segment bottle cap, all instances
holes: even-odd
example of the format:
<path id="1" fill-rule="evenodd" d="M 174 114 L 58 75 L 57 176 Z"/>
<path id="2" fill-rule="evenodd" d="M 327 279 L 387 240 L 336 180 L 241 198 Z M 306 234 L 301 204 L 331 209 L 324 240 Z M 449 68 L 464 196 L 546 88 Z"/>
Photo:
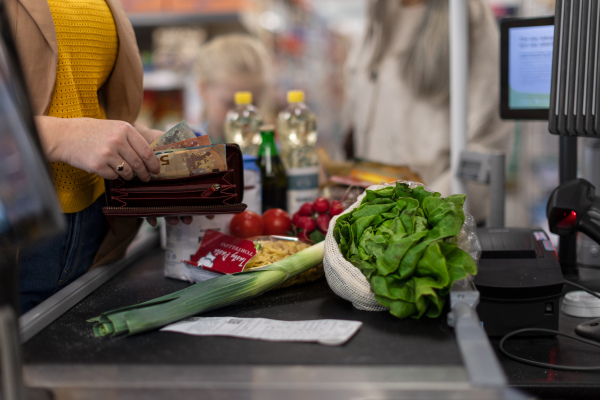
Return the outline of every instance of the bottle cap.
<path id="1" fill-rule="evenodd" d="M 274 132 L 275 130 L 275 126 L 271 124 L 265 124 L 260 127 L 260 132 Z"/>
<path id="2" fill-rule="evenodd" d="M 301 90 L 290 90 L 292 91 L 288 91 L 287 95 L 288 103 L 300 103 L 304 102 L 304 92 Z"/>
<path id="3" fill-rule="evenodd" d="M 243 91 L 239 92 L 236 92 L 234 96 L 234 100 L 236 105 L 245 104 L 251 104 L 252 102 L 252 93 L 248 91 Z"/>

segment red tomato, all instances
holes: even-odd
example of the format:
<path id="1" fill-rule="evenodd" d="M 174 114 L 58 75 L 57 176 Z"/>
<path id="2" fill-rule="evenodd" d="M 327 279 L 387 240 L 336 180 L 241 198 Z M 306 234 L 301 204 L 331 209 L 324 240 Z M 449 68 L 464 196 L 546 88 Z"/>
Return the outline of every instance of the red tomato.
<path id="1" fill-rule="evenodd" d="M 247 210 L 239 214 L 237 214 L 231 219 L 229 227 L 230 233 L 233 236 L 240 238 L 246 238 L 263 235 L 264 225 L 262 218 L 256 213 Z"/>
<path id="2" fill-rule="evenodd" d="M 289 215 L 285 210 L 277 208 L 273 208 L 268 210 L 263 213 L 262 219 L 264 223 L 264 235 L 284 235 L 291 229 L 291 225 L 292 221 Z"/>

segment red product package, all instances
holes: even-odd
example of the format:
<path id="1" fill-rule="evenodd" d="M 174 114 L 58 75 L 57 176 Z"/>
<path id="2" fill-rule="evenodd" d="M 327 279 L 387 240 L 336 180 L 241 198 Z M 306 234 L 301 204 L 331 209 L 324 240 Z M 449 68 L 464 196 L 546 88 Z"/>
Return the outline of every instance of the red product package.
<path id="1" fill-rule="evenodd" d="M 256 255 L 257 250 L 253 241 L 238 238 L 224 234 L 215 230 L 208 229 L 205 234 L 196 253 L 192 256 L 190 260 L 181 260 L 191 266 L 218 273 L 228 274 L 242 271 L 247 262 Z"/>

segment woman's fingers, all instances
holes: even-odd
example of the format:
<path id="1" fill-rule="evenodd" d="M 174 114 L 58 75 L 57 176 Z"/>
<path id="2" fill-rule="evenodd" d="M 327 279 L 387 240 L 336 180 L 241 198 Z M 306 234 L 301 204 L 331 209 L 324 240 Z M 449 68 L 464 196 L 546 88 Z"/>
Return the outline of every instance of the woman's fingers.
<path id="1" fill-rule="evenodd" d="M 131 159 L 125 158 L 129 163 L 135 173 L 141 180 L 146 181 L 150 179 L 150 173 L 158 174 L 160 171 L 160 163 L 152 150 L 146 141 L 133 126 L 132 128 L 133 132 L 130 132 L 127 137 L 130 146 L 127 149 L 128 154 Z"/>
<path id="2" fill-rule="evenodd" d="M 151 173 L 160 173 L 160 164 L 154 153 L 142 135 L 130 124 L 123 121 L 82 118 L 64 119 L 49 117 L 43 119 L 37 120 L 40 126 L 46 149 L 45 150 L 51 161 L 63 161 L 73 166 L 98 175 L 106 179 L 115 179 L 119 177 L 130 180 L 136 174 L 141 180 L 148 181 Z"/>
<path id="3" fill-rule="evenodd" d="M 117 174 L 117 176 L 127 180 L 133 179 L 134 173 L 128 162 L 124 161 L 121 162 L 121 163 L 117 165 L 114 169 Z"/>
<path id="4" fill-rule="evenodd" d="M 179 224 L 180 220 L 183 224 L 187 225 L 190 225 L 193 221 L 193 217 L 191 216 L 182 216 L 180 217 L 165 217 L 166 222 L 170 225 L 175 225 Z"/>
<path id="5" fill-rule="evenodd" d="M 147 217 L 146 220 L 152 227 L 156 227 L 157 225 L 157 218 L 155 217 Z"/>
<path id="6" fill-rule="evenodd" d="M 179 217 L 165 217 L 166 222 L 171 225 L 177 225 L 180 221 L 184 224 L 186 225 L 190 225 L 193 221 L 193 217 L 191 216 L 183 216 Z M 156 217 L 146 217 L 147 222 L 153 227 L 157 226 L 158 221 Z"/>
<path id="7" fill-rule="evenodd" d="M 135 175 L 141 180 L 146 182 L 150 180 L 151 174 L 160 172 L 160 165 L 154 153 L 140 133 L 129 124 L 123 132 L 114 132 L 109 145 L 116 149 L 117 155 L 121 160 L 122 170 L 116 169 L 117 173 L 124 179 L 129 180 Z"/>
<path id="8" fill-rule="evenodd" d="M 184 216 L 180 217 L 182 222 L 187 225 L 190 225 L 193 221 L 193 217 L 191 216 Z"/>

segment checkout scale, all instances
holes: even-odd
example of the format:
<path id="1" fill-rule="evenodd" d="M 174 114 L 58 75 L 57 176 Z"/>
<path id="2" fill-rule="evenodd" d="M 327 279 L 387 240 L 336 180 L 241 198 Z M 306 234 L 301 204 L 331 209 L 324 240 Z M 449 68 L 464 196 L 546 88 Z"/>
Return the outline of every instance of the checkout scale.
<path id="1" fill-rule="evenodd" d="M 45 365 L 26 366 L 30 384 L 36 381 L 40 389 L 54 387 L 55 394 L 86 393 L 89 399 L 107 394 L 131 396 L 145 384 L 151 389 L 143 391 L 147 398 L 170 398 L 174 395 L 184 398 L 218 394 L 222 398 L 283 398 L 346 398 L 350 394 L 364 398 L 376 394 L 378 399 L 412 398 L 423 393 L 434 398 L 463 398 L 520 399 L 529 397 L 507 387 L 506 380 L 486 336 L 499 334 L 532 321 L 539 326 L 554 327 L 558 318 L 562 285 L 561 264 L 544 230 L 505 228 L 494 219 L 503 221 L 504 203 L 500 200 L 500 207 L 492 203 L 491 226 L 479 231 L 482 250 L 479 274 L 475 280 L 457 282 L 450 295 L 449 325 L 453 327 L 456 341 L 452 345 L 443 341 L 451 360 L 454 353 L 461 353 L 461 365 L 386 366 L 348 365 L 331 360 L 319 365 L 192 365 L 188 355 L 186 368 L 172 364 L 160 365 L 153 361 L 144 365 Z M 34 349 L 37 334 L 47 327 L 69 318 L 86 307 L 94 307 L 85 298 L 97 289 L 121 283 L 103 284 L 140 260 L 154 242 L 142 243 L 125 261 L 89 273 L 21 318 L 21 342 L 29 341 Z M 12 116 L 10 128 L 0 132 L 13 139 L 21 137 L 29 138 L 30 142 L 16 146 L 26 160 L 21 168 L 37 167 L 35 176 L 45 182 L 28 183 L 30 188 L 47 188 L 43 194 L 33 189 L 30 198 L 39 199 L 35 222 L 44 228 L 37 230 L 50 236 L 60 228 L 57 207 L 51 201 L 49 181 L 40 168 L 41 158 L 31 138 L 35 137 L 35 128 L 27 116 L 15 111 L 15 103 L 22 104 L 26 99 L 17 79 L 11 84 L 21 91 L 17 100 L 5 81 L 0 86 L 0 116 Z M 15 265 L 2 264 L 1 294 L 13 293 L 1 302 L 0 313 L 2 361 L 2 392 L 4 400 L 25 399 L 20 373 L 20 358 L 14 310 L 18 309 L 14 289 Z M 477 180 L 491 184 L 494 202 L 504 198 L 503 155 L 484 156 L 465 153 L 463 167 L 459 172 L 464 179 Z M 594 222 L 593 208 L 572 214 L 569 205 L 557 201 L 556 227 L 572 229 L 561 240 L 560 256 L 572 254 L 572 249 L 561 243 L 571 243 L 576 230 L 585 230 L 586 215 Z M 571 181 L 573 177 L 573 137 L 567 137 L 561 165 L 569 164 L 561 174 L 561 183 Z M 84 334 L 64 349 L 108 347 L 134 338 L 109 343 L 91 344 Z M 389 328 L 389 322 L 377 321 L 378 316 L 372 313 L 364 317 L 379 328 L 369 332 L 376 337 Z M 6 61 L 14 58 L 10 40 L 4 29 L 0 56 Z M 315 311 L 336 303 L 321 291 L 324 300 L 304 299 L 307 305 L 316 304 Z M 130 346 L 147 350 L 154 348 L 157 332 Z M 8 219 L 12 226 L 1 234 L 9 240 L 17 240 L 15 233 L 20 221 Z M 5 211 L 1 216 L 23 215 L 16 203 L 14 212 L 6 198 L 1 198 Z M 565 94 L 564 88 L 553 86 L 552 92 L 562 99 Z M 1 71 L 6 76 L 19 76 L 17 68 Z M 556 56 L 559 44 L 554 42 L 554 65 L 564 60 Z M 594 1 L 580 1 L 581 6 L 597 7 Z M 454 22 L 450 24 L 453 31 L 468 25 Z M 461 5 L 453 1 L 451 5 L 453 16 Z M 563 2 L 559 0 L 556 9 L 564 15 Z M 561 129 L 556 130 L 562 135 L 573 135 Z M 572 32 L 558 24 L 562 32 Z M 276 382 L 285 382 L 286 387 L 278 386 Z M 3 187 L 13 183 L 2 180 Z M 143 361 L 138 352 L 134 359 Z M 40 239 L 32 235 L 28 241 Z M 61 330 L 60 325 L 49 330 Z M 56 342 L 57 347 L 66 345 Z"/>

